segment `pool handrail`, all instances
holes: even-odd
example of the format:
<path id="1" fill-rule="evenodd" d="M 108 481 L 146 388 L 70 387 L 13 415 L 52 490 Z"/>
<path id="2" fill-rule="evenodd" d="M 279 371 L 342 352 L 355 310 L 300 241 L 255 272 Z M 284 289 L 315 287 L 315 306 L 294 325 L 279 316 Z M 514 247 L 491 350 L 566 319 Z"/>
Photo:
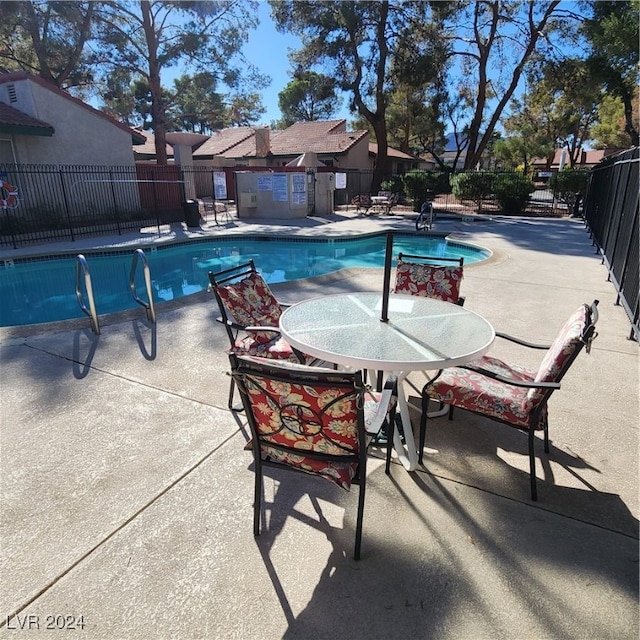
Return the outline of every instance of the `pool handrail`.
<path id="1" fill-rule="evenodd" d="M 131 268 L 129 286 L 133 299 L 139 304 L 145 308 L 148 321 L 155 324 L 156 322 L 156 315 L 152 292 L 153 291 L 151 281 L 150 268 L 145 254 L 142 249 L 137 249 L 134 253 Z M 139 298 L 136 291 L 135 278 L 138 261 L 141 261 L 143 268 L 143 273 L 148 300 L 148 303 Z"/>
<path id="2" fill-rule="evenodd" d="M 100 335 L 100 327 L 97 314 L 90 273 L 86 259 L 83 254 L 78 254 L 76 261 L 76 295 L 80 308 L 90 319 L 91 330 L 97 335 Z M 89 310 L 84 302 L 81 286 L 81 274 L 84 278 L 85 288 L 89 305 Z"/>

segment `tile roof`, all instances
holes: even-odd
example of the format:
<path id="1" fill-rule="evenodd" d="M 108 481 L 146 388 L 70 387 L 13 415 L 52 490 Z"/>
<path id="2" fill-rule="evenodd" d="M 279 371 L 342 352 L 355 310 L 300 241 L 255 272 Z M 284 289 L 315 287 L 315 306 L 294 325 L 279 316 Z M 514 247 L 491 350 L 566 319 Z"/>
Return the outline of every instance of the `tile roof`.
<path id="1" fill-rule="evenodd" d="M 269 130 L 270 151 L 272 156 L 297 156 L 305 152 L 314 152 L 320 154 L 337 154 L 346 152 L 360 140 L 369 134 L 365 131 L 357 131 L 349 132 L 345 130 L 345 120 L 332 121 L 306 122 L 297 123 L 284 130 Z M 240 141 L 219 154 L 228 158 L 247 158 L 256 157 L 256 143 L 254 134 Z M 202 155 L 203 150 L 209 141 L 207 141 L 198 150 L 194 156 Z"/>
<path id="2" fill-rule="evenodd" d="M 44 79 L 22 71 L 0 74 L 0 84 L 5 84 L 19 81 L 28 80 L 41 86 L 47 90 L 58 95 L 108 121 L 115 126 L 130 134 L 134 144 L 144 144 L 144 138 L 131 128 L 105 113 L 93 107 L 79 99 L 73 96 L 63 89 Z"/>
<path id="3" fill-rule="evenodd" d="M 3 102 L 0 102 L 0 132 L 21 134 L 26 135 L 33 135 L 52 136 L 55 130 L 53 126 L 45 122 L 35 118 Z"/>
<path id="4" fill-rule="evenodd" d="M 616 148 L 608 148 L 606 149 L 598 149 L 594 150 L 588 149 L 583 149 L 579 155 L 576 164 L 576 168 L 584 168 L 585 165 L 596 165 L 604 159 L 614 154 L 620 150 Z M 555 168 L 559 166 L 562 162 L 562 155 L 565 154 L 564 162 L 567 167 L 569 164 L 569 155 L 566 149 L 558 148 L 555 151 L 551 166 Z M 547 162 L 546 158 L 533 157 L 530 163 L 535 166 L 546 166 Z"/>
<path id="5" fill-rule="evenodd" d="M 411 155 L 389 146 L 387 150 L 387 155 L 390 157 L 400 159 L 416 161 L 421 159 Z M 369 152 L 377 156 L 378 151 L 378 147 L 377 143 L 369 142 Z"/>
<path id="6" fill-rule="evenodd" d="M 136 133 L 143 137 L 146 141 L 141 145 L 137 145 L 133 147 L 134 155 L 155 156 L 156 151 L 155 146 L 155 137 L 153 133 L 137 128 L 135 128 Z M 167 143 L 165 147 L 168 157 L 173 157 L 173 147 Z"/>
<path id="7" fill-rule="evenodd" d="M 252 127 L 234 127 L 221 130 L 213 135 L 198 147 L 196 152 L 193 153 L 194 157 L 222 155 L 231 148 L 240 143 L 248 138 L 253 138 L 256 130 Z M 255 150 L 255 142 L 253 144 Z"/>

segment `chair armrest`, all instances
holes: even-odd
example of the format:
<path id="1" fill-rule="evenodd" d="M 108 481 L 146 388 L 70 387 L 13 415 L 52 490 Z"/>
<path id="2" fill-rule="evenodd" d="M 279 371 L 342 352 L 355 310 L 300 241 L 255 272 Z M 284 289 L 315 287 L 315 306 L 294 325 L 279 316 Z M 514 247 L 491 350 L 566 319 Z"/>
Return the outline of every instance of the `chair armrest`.
<path id="1" fill-rule="evenodd" d="M 252 326 L 254 325 L 248 326 L 242 325 L 230 320 L 224 321 L 221 317 L 217 317 L 216 321 L 233 329 L 237 330 L 241 330 L 249 332 L 253 332 L 257 331 L 264 332 L 272 332 L 276 334 L 280 333 L 279 327 L 267 326 Z"/>
<path id="2" fill-rule="evenodd" d="M 243 325 L 237 323 L 231 320 L 224 321 L 221 317 L 217 317 L 216 320 L 219 323 L 236 330 L 245 330 L 248 328 Z M 273 327 L 269 327 L 269 329 L 273 329 Z"/>
<path id="3" fill-rule="evenodd" d="M 237 330 L 244 329 L 244 326 L 238 324 L 233 321 L 229 320 L 225 321 L 222 317 L 218 316 L 220 317 L 216 317 L 216 321 L 219 323 Z"/>
<path id="4" fill-rule="evenodd" d="M 387 380 L 383 389 L 377 412 L 375 416 L 367 427 L 367 433 L 371 435 L 377 435 L 387 417 L 392 401 L 397 398 L 397 379 L 393 377 Z"/>
<path id="5" fill-rule="evenodd" d="M 260 325 L 252 326 L 241 327 L 248 332 L 272 332 L 276 334 L 280 334 L 280 330 L 278 327 L 268 326 L 258 326 Z"/>
<path id="6" fill-rule="evenodd" d="M 558 382 L 552 382 L 530 381 L 516 380 L 502 376 L 484 368 L 480 367 L 460 366 L 459 368 L 475 372 L 503 383 L 518 387 L 529 388 L 552 389 L 560 389 L 562 385 Z"/>
<path id="7" fill-rule="evenodd" d="M 538 349 L 548 349 L 552 346 L 549 344 L 542 344 L 532 343 L 505 333 L 496 331 L 496 336 L 514 343 L 531 348 Z"/>

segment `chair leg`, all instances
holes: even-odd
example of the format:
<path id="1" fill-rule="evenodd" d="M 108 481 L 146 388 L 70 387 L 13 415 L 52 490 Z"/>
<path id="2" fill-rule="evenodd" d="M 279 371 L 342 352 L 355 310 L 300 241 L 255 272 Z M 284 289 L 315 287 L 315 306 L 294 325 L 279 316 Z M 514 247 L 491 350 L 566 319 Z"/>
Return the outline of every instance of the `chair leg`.
<path id="1" fill-rule="evenodd" d="M 262 470 L 260 464 L 256 462 L 254 490 L 254 520 L 253 524 L 254 536 L 260 536 L 260 525 L 261 505 L 263 488 L 262 484 Z"/>
<path id="2" fill-rule="evenodd" d="M 390 476 L 390 469 L 392 453 L 393 443 L 393 435 L 395 427 L 395 409 L 391 414 L 387 420 L 385 425 L 386 447 L 386 456 L 385 473 Z"/>
<path id="3" fill-rule="evenodd" d="M 422 398 L 422 407 L 420 421 L 419 446 L 418 457 L 418 461 L 421 466 L 423 463 L 423 457 L 426 438 L 427 420 L 428 418 L 429 396 L 423 393 Z"/>
<path id="4" fill-rule="evenodd" d="M 361 543 L 363 523 L 364 510 L 366 487 L 366 469 L 362 469 L 360 475 L 360 481 L 358 503 L 358 508 L 356 524 L 356 532 L 354 554 L 354 560 L 356 561 L 360 560 L 361 548 Z"/>
<path id="5" fill-rule="evenodd" d="M 532 501 L 537 501 L 536 471 L 535 458 L 535 449 L 534 451 L 535 440 L 534 436 L 535 432 L 534 428 L 530 428 L 528 436 L 529 436 L 529 451 L 530 473 L 531 497 Z"/>
<path id="6" fill-rule="evenodd" d="M 229 395 L 228 402 L 228 407 L 232 412 L 233 410 L 233 399 L 235 388 L 235 379 L 231 378 Z"/>
<path id="7" fill-rule="evenodd" d="M 545 453 L 549 453 L 549 437 L 548 426 L 548 422 L 546 422 L 544 426 L 544 449 Z"/>

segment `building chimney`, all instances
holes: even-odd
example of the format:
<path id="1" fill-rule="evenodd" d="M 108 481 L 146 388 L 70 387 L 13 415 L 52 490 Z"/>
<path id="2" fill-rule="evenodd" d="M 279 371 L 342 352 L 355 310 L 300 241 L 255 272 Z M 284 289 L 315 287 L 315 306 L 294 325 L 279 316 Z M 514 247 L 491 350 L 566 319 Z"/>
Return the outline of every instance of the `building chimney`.
<path id="1" fill-rule="evenodd" d="M 266 158 L 270 153 L 270 129 L 267 127 L 255 128 L 255 133 L 256 155 L 257 158 Z"/>

